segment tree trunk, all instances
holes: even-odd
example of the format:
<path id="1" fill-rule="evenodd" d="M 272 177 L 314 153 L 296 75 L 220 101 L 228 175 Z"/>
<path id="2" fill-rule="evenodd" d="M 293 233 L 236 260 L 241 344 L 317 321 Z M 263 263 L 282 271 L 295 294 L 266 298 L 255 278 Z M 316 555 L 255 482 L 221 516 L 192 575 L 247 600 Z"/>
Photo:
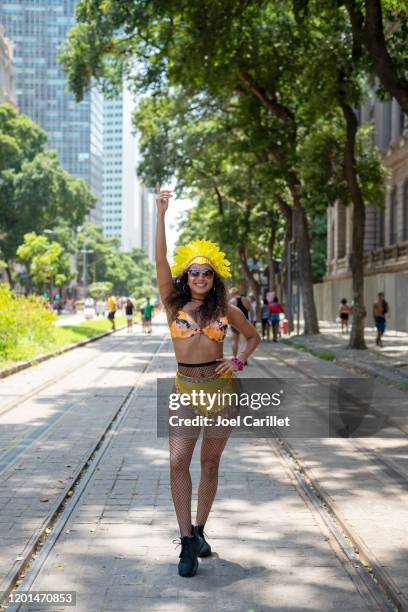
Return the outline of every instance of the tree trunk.
<path id="1" fill-rule="evenodd" d="M 275 291 L 275 280 L 274 261 L 273 254 L 275 242 L 276 234 L 276 222 L 271 213 L 270 218 L 270 234 L 268 242 L 268 286 L 270 291 Z"/>
<path id="2" fill-rule="evenodd" d="M 314 299 L 313 286 L 312 263 L 310 249 L 310 242 L 308 222 L 304 208 L 301 204 L 298 193 L 294 191 L 292 195 L 294 199 L 294 205 L 293 209 L 294 219 L 294 229 L 295 243 L 297 251 L 297 259 L 298 263 L 302 297 L 304 318 L 304 334 L 307 335 L 319 334 L 319 327 L 316 308 Z"/>
<path id="3" fill-rule="evenodd" d="M 347 135 L 344 156 L 344 172 L 353 205 L 352 238 L 352 251 L 350 259 L 352 274 L 353 312 L 352 326 L 349 344 L 349 348 L 360 349 L 366 349 L 364 334 L 364 320 L 366 313 L 364 302 L 364 249 L 365 227 L 365 206 L 357 175 L 355 159 L 355 142 L 358 126 L 357 118 L 351 106 L 342 101 L 341 106 L 346 123 Z"/>
<path id="4" fill-rule="evenodd" d="M 8 281 L 9 285 L 10 285 L 10 289 L 14 289 L 14 281 L 13 281 L 11 269 L 9 261 L 6 261 L 6 266 L 5 268 Z"/>

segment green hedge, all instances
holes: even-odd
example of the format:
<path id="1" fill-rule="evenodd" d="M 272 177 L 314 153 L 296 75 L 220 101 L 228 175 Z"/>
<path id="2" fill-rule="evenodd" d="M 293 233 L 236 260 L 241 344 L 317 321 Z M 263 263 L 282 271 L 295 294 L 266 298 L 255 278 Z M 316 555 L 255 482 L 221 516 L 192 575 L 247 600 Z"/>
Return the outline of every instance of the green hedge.
<path id="1" fill-rule="evenodd" d="M 56 317 L 48 308 L 46 300 L 39 296 L 17 297 L 7 284 L 0 283 L 0 365 L 5 362 L 23 360 L 50 349 L 55 340 L 55 328 L 53 323 Z"/>

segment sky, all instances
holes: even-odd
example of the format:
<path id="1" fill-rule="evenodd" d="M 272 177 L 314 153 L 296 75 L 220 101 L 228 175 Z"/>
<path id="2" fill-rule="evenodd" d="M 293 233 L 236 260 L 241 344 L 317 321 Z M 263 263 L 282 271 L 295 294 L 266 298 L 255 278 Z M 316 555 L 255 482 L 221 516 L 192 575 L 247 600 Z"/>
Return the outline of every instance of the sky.
<path id="1" fill-rule="evenodd" d="M 168 252 L 168 256 L 172 257 L 174 252 L 179 233 L 178 228 L 181 219 L 185 217 L 187 210 L 195 206 L 194 202 L 190 200 L 175 200 L 172 198 L 169 204 L 169 208 L 166 217 L 166 231 Z"/>

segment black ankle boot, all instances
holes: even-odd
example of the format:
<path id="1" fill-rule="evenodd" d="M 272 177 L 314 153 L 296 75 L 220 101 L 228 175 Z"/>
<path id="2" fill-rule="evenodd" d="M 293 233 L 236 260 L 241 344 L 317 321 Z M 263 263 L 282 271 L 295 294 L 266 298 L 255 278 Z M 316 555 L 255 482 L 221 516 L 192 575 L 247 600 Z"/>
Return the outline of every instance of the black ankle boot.
<path id="1" fill-rule="evenodd" d="M 197 525 L 193 527 L 193 533 L 197 538 L 199 543 L 198 550 L 198 557 L 207 557 L 211 555 L 211 547 L 205 539 L 204 534 L 204 525 Z"/>
<path id="2" fill-rule="evenodd" d="M 180 558 L 178 569 L 179 575 L 183 577 L 191 577 L 195 575 L 198 567 L 198 562 L 197 555 L 199 548 L 199 542 L 193 531 L 192 536 L 187 536 L 181 537 L 181 551 L 179 556 Z"/>

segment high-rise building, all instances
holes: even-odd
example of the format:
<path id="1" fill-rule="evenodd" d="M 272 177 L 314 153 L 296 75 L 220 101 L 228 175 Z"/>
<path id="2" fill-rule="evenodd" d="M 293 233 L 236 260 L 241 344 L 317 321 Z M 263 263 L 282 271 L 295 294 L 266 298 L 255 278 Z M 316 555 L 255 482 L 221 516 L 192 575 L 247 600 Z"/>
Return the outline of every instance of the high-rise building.
<path id="1" fill-rule="evenodd" d="M 14 43 L 14 59 L 16 70 L 16 85 L 17 103 L 22 113 L 28 115 L 48 133 L 48 145 L 58 151 L 62 166 L 74 176 L 83 178 L 99 201 L 90 216 L 90 221 L 101 224 L 102 176 L 102 137 L 103 103 L 100 93 L 93 91 L 80 103 L 75 102 L 74 96 L 66 91 L 67 83 L 63 68 L 57 61 L 60 46 L 65 42 L 68 30 L 75 24 L 74 11 L 77 0 L 0 0 L 0 22 L 5 26 L 7 37 Z"/>
<path id="2" fill-rule="evenodd" d="M 116 237 L 120 239 L 122 249 L 127 252 L 136 247 L 144 249 L 149 258 L 153 260 L 154 210 L 152 197 L 137 175 L 137 167 L 140 161 L 140 156 L 137 136 L 132 121 L 132 113 L 134 109 L 134 102 L 131 92 L 124 86 L 121 94 L 114 98 L 104 100 L 104 123 L 103 140 L 104 162 L 103 197 L 103 228 L 105 237 Z"/>
<path id="3" fill-rule="evenodd" d="M 0 104 L 8 102 L 9 103 L 16 104 L 15 90 L 15 68 L 13 58 L 13 44 L 5 36 L 5 31 L 4 27 L 0 22 Z"/>

